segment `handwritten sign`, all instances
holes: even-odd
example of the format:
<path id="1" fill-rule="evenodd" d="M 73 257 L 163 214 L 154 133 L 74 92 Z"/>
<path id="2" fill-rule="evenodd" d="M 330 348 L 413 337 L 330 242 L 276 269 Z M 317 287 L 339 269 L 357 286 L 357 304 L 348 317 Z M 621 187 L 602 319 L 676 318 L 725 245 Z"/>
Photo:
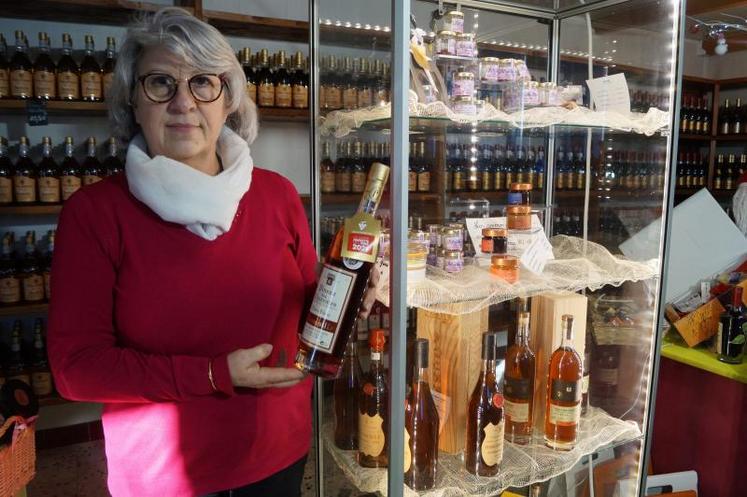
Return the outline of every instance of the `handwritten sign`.
<path id="1" fill-rule="evenodd" d="M 542 273 L 548 261 L 554 259 L 552 247 L 544 232 L 540 231 L 535 237 L 530 246 L 524 251 L 520 257 L 520 261 L 522 265 L 537 275 Z"/>
<path id="2" fill-rule="evenodd" d="M 48 124 L 48 117 L 46 101 L 33 99 L 29 99 L 26 103 L 27 121 L 30 126 L 40 126 Z"/>
<path id="3" fill-rule="evenodd" d="M 595 106 L 597 111 L 614 111 L 624 113 L 630 113 L 630 97 L 628 85 L 624 74 L 621 73 L 610 76 L 586 80 L 591 96 L 591 101 Z"/>

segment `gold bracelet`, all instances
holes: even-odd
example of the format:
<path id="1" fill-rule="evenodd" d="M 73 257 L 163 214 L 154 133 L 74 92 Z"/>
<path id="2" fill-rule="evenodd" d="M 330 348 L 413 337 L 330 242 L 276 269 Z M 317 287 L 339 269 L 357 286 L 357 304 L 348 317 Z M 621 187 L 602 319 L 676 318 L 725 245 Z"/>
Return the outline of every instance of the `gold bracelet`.
<path id="1" fill-rule="evenodd" d="M 208 374 L 209 380 L 214 392 L 215 392 L 219 391 L 215 384 L 213 376 L 213 367 L 212 369 L 213 364 L 213 360 L 212 357 L 209 361 L 208 368 Z"/>

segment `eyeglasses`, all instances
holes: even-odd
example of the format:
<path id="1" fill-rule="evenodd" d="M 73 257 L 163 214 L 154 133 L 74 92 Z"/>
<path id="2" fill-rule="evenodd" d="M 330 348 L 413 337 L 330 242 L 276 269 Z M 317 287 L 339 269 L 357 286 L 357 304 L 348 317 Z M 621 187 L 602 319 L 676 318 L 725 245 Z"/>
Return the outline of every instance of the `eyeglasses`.
<path id="1" fill-rule="evenodd" d="M 154 103 L 165 103 L 171 101 L 177 92 L 179 81 L 171 75 L 163 73 L 149 73 L 138 78 L 143 88 L 146 97 Z M 221 96 L 225 83 L 221 76 L 214 74 L 197 74 L 187 80 L 189 90 L 194 99 L 199 102 L 208 103 L 215 101 Z"/>

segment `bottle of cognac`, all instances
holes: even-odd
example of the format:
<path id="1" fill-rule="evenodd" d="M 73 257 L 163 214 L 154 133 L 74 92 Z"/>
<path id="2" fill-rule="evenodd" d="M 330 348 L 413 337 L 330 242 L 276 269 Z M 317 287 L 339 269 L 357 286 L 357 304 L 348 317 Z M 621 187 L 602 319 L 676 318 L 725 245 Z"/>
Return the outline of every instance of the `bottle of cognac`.
<path id="1" fill-rule="evenodd" d="M 35 165 L 29 156 L 30 152 L 30 145 L 27 137 L 23 136 L 19 138 L 18 158 L 15 167 L 13 179 L 14 195 L 16 203 L 23 204 L 30 204 L 37 202 L 37 193 L 36 180 L 37 174 Z"/>
<path id="2" fill-rule="evenodd" d="M 533 403 L 535 372 L 535 356 L 529 345 L 529 312 L 520 312 L 516 341 L 508 350 L 506 355 L 504 385 L 505 409 L 505 440 L 520 444 L 526 444 L 531 440 L 533 421 Z"/>
<path id="3" fill-rule="evenodd" d="M 43 336 L 43 323 L 41 318 L 36 318 L 34 326 L 34 335 L 33 350 L 31 366 L 31 385 L 34 392 L 38 397 L 45 397 L 51 395 L 53 391 L 53 387 L 51 371 L 48 362 L 46 349 Z"/>
<path id="4" fill-rule="evenodd" d="M 326 257 L 314 298 L 303 329 L 295 362 L 297 369 L 327 378 L 333 378 L 337 375 L 347 343 L 357 321 L 357 316 L 377 253 L 379 230 L 379 224 L 373 216 L 377 208 L 389 174 L 389 167 L 375 162 L 370 169 L 367 183 L 356 215 L 346 221 L 344 228 L 338 231 Z"/>
<path id="5" fill-rule="evenodd" d="M 498 473 L 499 467 L 503 457 L 504 417 L 503 407 L 504 401 L 496 380 L 496 335 L 492 333 L 484 333 L 482 343 L 482 366 L 480 376 L 470 398 L 467 416 L 467 438 L 465 450 L 465 460 L 467 472 L 481 476 L 493 476 Z"/>
<path id="6" fill-rule="evenodd" d="M 405 419 L 405 435 L 404 480 L 405 484 L 417 491 L 432 489 L 436 482 L 439 436 L 439 416 L 430 390 L 429 377 L 428 340 L 420 338 L 414 342 L 414 363 L 412 385 L 406 406 Z"/>
<path id="7" fill-rule="evenodd" d="M 34 94 L 35 98 L 40 99 L 48 100 L 56 98 L 56 67 L 52 59 L 49 54 L 50 50 L 50 43 L 49 38 L 46 32 L 39 32 L 39 53 L 34 62 L 33 78 Z"/>
<path id="8" fill-rule="evenodd" d="M 60 203 L 60 190 L 59 171 L 57 165 L 52 156 L 52 143 L 50 137 L 42 137 L 42 158 L 38 165 L 38 199 L 40 203 L 47 204 L 53 204 Z"/>
<path id="9" fill-rule="evenodd" d="M 58 89 L 57 94 L 59 99 L 64 100 L 78 100 L 80 97 L 80 69 L 72 57 L 73 46 L 70 34 L 64 32 L 62 39 L 63 54 L 57 64 L 57 81 Z"/>
<path id="10" fill-rule="evenodd" d="M 573 347 L 573 316 L 567 314 L 562 316 L 562 337 L 561 346 L 552 353 L 548 370 L 547 395 L 545 419 L 545 442 L 547 446 L 559 450 L 571 450 L 575 446 L 580 415 L 582 388 L 582 362 L 580 357 Z"/>
<path id="11" fill-rule="evenodd" d="M 358 450 L 358 442 L 359 395 L 361 388 L 362 373 L 357 353 L 357 340 L 351 339 L 347 346 L 340 374 L 335 380 L 333 386 L 335 421 L 334 441 L 337 447 L 343 450 Z"/>
<path id="12" fill-rule="evenodd" d="M 388 391 L 387 376 L 383 361 L 383 355 L 386 340 L 383 329 L 378 328 L 370 331 L 369 336 L 369 344 L 371 349 L 369 370 L 364 379 L 359 399 L 358 444 L 358 462 L 362 467 L 377 468 L 388 467 L 388 441 L 385 430 L 388 422 Z"/>

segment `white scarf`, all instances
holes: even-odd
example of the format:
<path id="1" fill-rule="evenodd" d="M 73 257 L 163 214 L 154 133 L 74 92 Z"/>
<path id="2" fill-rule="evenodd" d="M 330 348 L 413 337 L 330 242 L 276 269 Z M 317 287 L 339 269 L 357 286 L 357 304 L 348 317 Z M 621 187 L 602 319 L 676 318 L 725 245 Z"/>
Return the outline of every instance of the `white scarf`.
<path id="1" fill-rule="evenodd" d="M 224 170 L 215 176 L 211 176 L 181 162 L 160 155 L 152 158 L 148 154 L 144 137 L 140 134 L 131 140 L 127 151 L 126 174 L 130 191 L 135 197 L 149 207 L 164 220 L 184 225 L 191 232 L 211 242 L 229 230 L 241 199 L 250 187 L 253 168 L 253 162 L 247 142 L 229 128 L 224 127 L 218 139 L 217 152 L 222 160 Z"/>

